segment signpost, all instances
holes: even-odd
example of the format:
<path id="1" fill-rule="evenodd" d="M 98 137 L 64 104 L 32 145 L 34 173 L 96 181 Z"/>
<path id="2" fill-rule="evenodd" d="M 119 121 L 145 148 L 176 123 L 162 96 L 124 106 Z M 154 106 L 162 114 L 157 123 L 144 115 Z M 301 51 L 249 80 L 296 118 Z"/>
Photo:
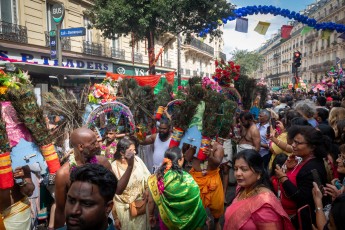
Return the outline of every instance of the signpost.
<path id="1" fill-rule="evenodd" d="M 61 26 L 61 22 L 63 21 L 65 10 L 63 5 L 59 3 L 55 3 L 52 8 L 52 12 L 51 15 L 56 24 L 57 28 L 56 35 L 57 33 L 56 39 L 57 47 L 57 51 L 58 65 L 61 66 L 62 66 L 62 51 L 60 35 Z M 51 37 L 52 39 L 52 36 Z"/>
<path id="2" fill-rule="evenodd" d="M 56 35 L 55 37 L 56 33 L 55 30 L 51 30 L 53 31 L 50 31 L 50 53 L 51 59 L 56 59 L 57 57 L 57 46 Z"/>

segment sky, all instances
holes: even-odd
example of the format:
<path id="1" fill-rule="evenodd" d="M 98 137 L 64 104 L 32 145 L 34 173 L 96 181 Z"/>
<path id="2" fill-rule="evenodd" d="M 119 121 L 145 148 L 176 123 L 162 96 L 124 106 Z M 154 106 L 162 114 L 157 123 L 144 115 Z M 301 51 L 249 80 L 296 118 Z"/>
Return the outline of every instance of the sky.
<path id="1" fill-rule="evenodd" d="M 271 38 L 274 33 L 277 33 L 278 29 L 280 29 L 282 25 L 286 24 L 290 20 L 279 15 L 275 16 L 271 14 L 259 14 L 257 15 L 246 16 L 245 18 L 248 18 L 248 33 L 243 33 L 235 31 L 236 20 L 226 23 L 224 29 L 224 48 L 223 52 L 227 55 L 227 58 L 231 58 L 230 52 L 236 48 L 242 50 L 247 50 L 252 51 L 260 47 L 267 40 Z M 262 5 L 270 5 L 284 9 L 289 9 L 287 10 L 298 12 L 305 9 L 309 4 L 316 2 L 316 0 L 230 0 L 231 3 L 236 5 L 238 8 L 247 6 Z M 254 31 L 254 27 L 255 28 L 259 21 L 267 22 L 271 23 L 266 35 L 261 35 Z"/>

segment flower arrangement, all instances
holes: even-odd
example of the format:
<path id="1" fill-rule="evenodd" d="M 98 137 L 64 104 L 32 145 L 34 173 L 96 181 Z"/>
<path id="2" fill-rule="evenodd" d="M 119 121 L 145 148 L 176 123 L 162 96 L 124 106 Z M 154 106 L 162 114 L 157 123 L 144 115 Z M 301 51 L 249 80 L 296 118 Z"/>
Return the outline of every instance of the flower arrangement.
<path id="1" fill-rule="evenodd" d="M 209 88 L 215 91 L 219 92 L 223 89 L 219 86 L 218 82 L 217 82 L 211 78 L 207 77 L 203 77 L 205 78 L 202 78 L 202 87 L 205 88 Z"/>
<path id="2" fill-rule="evenodd" d="M 264 80 L 264 78 L 261 78 L 259 82 L 258 81 L 256 85 L 260 87 L 267 86 L 267 84 Z"/>
<path id="3" fill-rule="evenodd" d="M 235 64 L 233 61 L 229 61 L 227 62 L 223 61 L 223 60 L 219 62 L 216 59 L 215 64 L 216 68 L 215 73 L 212 77 L 220 86 L 225 87 L 230 87 L 233 83 L 239 79 L 240 73 L 240 66 Z"/>
<path id="4" fill-rule="evenodd" d="M 118 82 L 120 79 L 119 80 L 115 80 L 110 77 L 106 77 L 103 81 L 103 82 L 99 84 L 95 83 L 88 97 L 90 103 L 98 104 L 99 103 L 111 102 L 116 100 L 116 96 L 118 91 Z"/>

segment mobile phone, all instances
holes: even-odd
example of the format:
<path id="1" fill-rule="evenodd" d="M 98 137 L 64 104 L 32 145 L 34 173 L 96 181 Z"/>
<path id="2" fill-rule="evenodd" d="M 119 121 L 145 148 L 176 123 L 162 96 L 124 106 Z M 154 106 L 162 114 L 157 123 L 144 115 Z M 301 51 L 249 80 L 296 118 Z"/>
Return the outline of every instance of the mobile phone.
<path id="1" fill-rule="evenodd" d="M 266 130 L 266 135 L 269 136 L 270 136 L 270 130 L 271 126 L 268 126 Z"/>
<path id="2" fill-rule="evenodd" d="M 271 118 L 270 122 L 273 129 L 277 128 L 276 127 L 276 119 L 275 118 Z"/>
<path id="3" fill-rule="evenodd" d="M 299 228 L 297 229 L 302 230 L 312 230 L 312 221 L 310 207 L 309 205 L 306 205 L 298 209 L 297 213 L 298 217 Z"/>
<path id="4" fill-rule="evenodd" d="M 321 181 L 318 173 L 316 169 L 312 169 L 311 172 L 313 177 L 314 183 L 315 181 L 318 186 L 322 194 L 325 194 L 324 188 Z"/>

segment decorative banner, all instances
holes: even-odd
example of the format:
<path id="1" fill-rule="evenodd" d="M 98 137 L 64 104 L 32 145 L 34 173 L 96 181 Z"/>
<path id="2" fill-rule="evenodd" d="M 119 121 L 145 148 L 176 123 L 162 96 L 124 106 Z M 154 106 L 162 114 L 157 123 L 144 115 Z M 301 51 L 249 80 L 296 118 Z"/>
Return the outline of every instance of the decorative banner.
<path id="1" fill-rule="evenodd" d="M 302 36 L 310 32 L 313 28 L 308 26 L 304 26 L 306 27 L 303 27 L 302 32 L 301 30 L 300 35 L 302 35 Z"/>
<path id="2" fill-rule="evenodd" d="M 293 26 L 289 25 L 283 25 L 281 28 L 281 37 L 284 39 L 288 39 L 290 36 L 291 32 L 293 28 Z"/>
<path id="3" fill-rule="evenodd" d="M 239 32 L 248 33 L 248 19 L 244 18 L 237 18 L 236 23 L 236 25 L 235 30 Z"/>
<path id="4" fill-rule="evenodd" d="M 338 38 L 345 39 L 345 32 L 341 34 Z"/>
<path id="5" fill-rule="evenodd" d="M 329 39 L 330 35 L 331 35 L 332 31 L 328 30 L 323 30 L 321 34 L 321 38 L 325 40 Z"/>
<path id="6" fill-rule="evenodd" d="M 139 76 L 131 76 L 118 74 L 107 72 L 105 76 L 114 80 L 118 80 L 120 78 L 132 78 L 136 80 L 140 86 L 150 86 L 153 88 L 158 84 L 160 80 L 163 75 L 157 75 Z M 173 84 L 174 82 L 175 71 L 174 73 L 173 71 L 164 74 L 169 84 Z"/>
<path id="7" fill-rule="evenodd" d="M 259 21 L 259 22 L 255 28 L 254 31 L 258 32 L 260 34 L 265 35 L 270 25 L 270 23 L 266 22 Z"/>

